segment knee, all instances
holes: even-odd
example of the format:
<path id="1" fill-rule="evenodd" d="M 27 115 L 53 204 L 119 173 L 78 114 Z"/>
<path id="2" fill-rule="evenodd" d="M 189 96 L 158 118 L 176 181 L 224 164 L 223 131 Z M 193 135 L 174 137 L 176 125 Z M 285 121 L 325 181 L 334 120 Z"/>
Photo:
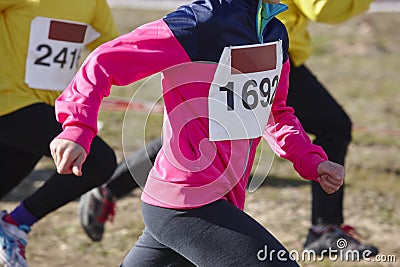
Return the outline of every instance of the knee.
<path id="1" fill-rule="evenodd" d="M 97 185 L 101 185 L 109 180 L 114 172 L 117 166 L 117 162 L 115 153 L 113 149 L 103 142 L 96 142 L 96 144 L 92 144 L 91 150 L 84 166 L 85 170 L 83 171 L 88 175 L 88 179 L 93 179 L 93 183 Z"/>
<path id="2" fill-rule="evenodd" d="M 321 125 L 312 133 L 315 134 L 315 138 L 314 143 L 323 147 L 326 148 L 327 145 L 332 146 L 347 147 L 352 139 L 352 129 L 353 125 L 351 120 L 346 113 L 343 112 L 329 120 L 329 123 L 327 123 L 321 126 Z"/>
<path id="3" fill-rule="evenodd" d="M 350 143 L 352 139 L 352 130 L 353 124 L 350 118 L 347 114 L 343 112 L 342 116 L 338 116 L 337 115 L 336 120 L 333 120 L 329 127 L 328 131 L 326 131 L 324 135 L 329 136 L 330 136 L 330 139 L 336 140 L 340 138 L 341 142 Z"/>
<path id="4" fill-rule="evenodd" d="M 347 143 L 350 143 L 352 139 L 352 130 L 353 124 L 350 118 L 346 113 L 343 119 L 341 125 L 340 135 L 341 135 L 343 139 L 347 141 Z"/>
<path id="5" fill-rule="evenodd" d="M 117 166 L 117 162 L 115 153 L 114 152 L 110 147 L 107 152 L 102 155 L 102 160 L 96 166 L 96 168 L 97 178 L 100 184 L 102 184 L 108 181 L 111 177 L 115 170 Z"/>

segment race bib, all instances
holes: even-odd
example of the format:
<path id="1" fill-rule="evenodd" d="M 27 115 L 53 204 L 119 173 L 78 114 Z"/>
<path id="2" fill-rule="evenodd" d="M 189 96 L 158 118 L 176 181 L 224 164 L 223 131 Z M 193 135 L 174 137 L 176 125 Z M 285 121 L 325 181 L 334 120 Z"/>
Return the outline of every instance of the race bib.
<path id="1" fill-rule="evenodd" d="M 81 52 L 85 45 L 98 38 L 101 35 L 89 25 L 84 23 L 41 17 L 35 17 L 31 22 L 29 43 L 26 63 L 25 76 L 25 82 L 32 88 L 50 90 L 64 90 L 67 86 L 77 71 Z"/>
<path id="2" fill-rule="evenodd" d="M 209 137 L 211 141 L 247 139 L 260 137 L 263 133 L 271 111 L 271 107 L 278 84 L 282 67 L 282 41 L 270 42 L 272 43 L 233 47 L 226 47 L 221 56 L 209 93 L 208 101 L 209 113 Z"/>

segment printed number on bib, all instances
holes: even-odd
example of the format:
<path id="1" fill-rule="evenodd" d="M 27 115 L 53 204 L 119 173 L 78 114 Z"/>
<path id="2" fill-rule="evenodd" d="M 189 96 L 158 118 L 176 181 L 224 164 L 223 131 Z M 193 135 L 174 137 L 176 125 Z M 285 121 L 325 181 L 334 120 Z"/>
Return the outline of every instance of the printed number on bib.
<path id="1" fill-rule="evenodd" d="M 257 138 L 262 135 L 270 114 L 272 104 L 279 81 L 282 65 L 282 41 L 272 42 L 272 43 L 225 48 L 222 54 L 210 89 L 208 101 L 209 107 L 209 135 L 211 141 L 233 140 Z"/>
<path id="2" fill-rule="evenodd" d="M 46 44 L 39 44 L 36 49 L 38 51 L 43 54 L 33 62 L 36 65 L 40 65 L 50 67 L 53 65 L 58 65 L 59 68 L 63 68 L 76 69 L 79 62 L 81 49 L 70 49 L 67 47 L 62 47 L 60 51 L 54 51 L 50 45 Z"/>
<path id="3" fill-rule="evenodd" d="M 85 45 L 98 38 L 101 35 L 89 25 L 84 23 L 41 17 L 35 17 L 31 23 L 29 45 L 26 63 L 25 82 L 32 88 L 48 90 L 64 90 L 71 80 L 77 71 L 81 52 Z"/>

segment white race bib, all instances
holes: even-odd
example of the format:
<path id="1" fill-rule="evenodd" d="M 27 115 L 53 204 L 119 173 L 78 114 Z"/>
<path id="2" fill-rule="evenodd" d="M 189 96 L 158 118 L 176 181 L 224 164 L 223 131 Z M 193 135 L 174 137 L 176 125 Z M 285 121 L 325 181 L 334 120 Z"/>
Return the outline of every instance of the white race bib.
<path id="1" fill-rule="evenodd" d="M 231 47 L 226 47 L 221 56 L 209 93 L 208 103 L 209 107 L 209 136 L 211 141 L 247 139 L 260 137 L 263 133 L 270 114 L 272 104 L 278 84 L 282 67 L 282 41 L 278 41 L 270 43 L 245 46 Z"/>
<path id="2" fill-rule="evenodd" d="M 50 90 L 64 90 L 67 86 L 77 71 L 81 52 L 85 45 L 98 38 L 101 35 L 89 25 L 84 23 L 43 17 L 35 17 L 31 23 L 29 44 L 26 63 L 25 76 L 25 82 L 32 88 Z"/>

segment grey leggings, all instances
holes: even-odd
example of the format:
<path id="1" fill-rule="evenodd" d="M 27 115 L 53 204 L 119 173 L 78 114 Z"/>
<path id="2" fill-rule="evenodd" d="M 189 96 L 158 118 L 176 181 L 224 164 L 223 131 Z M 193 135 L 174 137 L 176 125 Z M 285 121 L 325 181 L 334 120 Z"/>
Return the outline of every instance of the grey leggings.
<path id="1" fill-rule="evenodd" d="M 243 267 L 270 266 L 300 266 L 295 262 L 290 260 L 288 252 L 278 240 L 269 233 L 266 229 L 244 212 L 224 200 L 219 200 L 202 207 L 188 210 L 176 210 L 157 207 L 144 203 L 142 205 L 142 211 L 145 227 L 143 233 L 123 261 L 120 267 L 155 267 L 159 266 L 178 267 L 190 266 L 213 267 L 223 267 L 228 266 Z M 279 250 L 281 254 L 277 257 Z"/>

